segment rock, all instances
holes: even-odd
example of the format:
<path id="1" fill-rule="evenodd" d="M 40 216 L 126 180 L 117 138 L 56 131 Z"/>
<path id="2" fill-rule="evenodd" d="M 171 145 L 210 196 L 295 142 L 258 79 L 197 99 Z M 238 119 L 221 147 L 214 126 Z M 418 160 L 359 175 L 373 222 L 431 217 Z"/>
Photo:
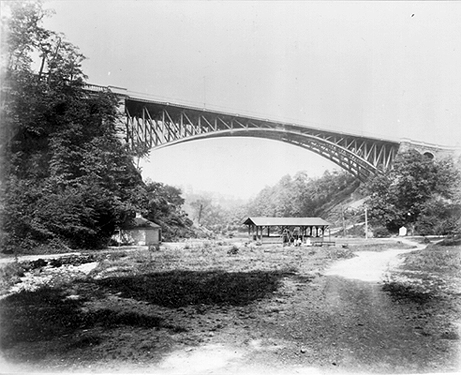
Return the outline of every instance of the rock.
<path id="1" fill-rule="evenodd" d="M 32 261 L 31 264 L 33 269 L 40 268 L 45 266 L 49 263 L 43 259 L 40 258 L 35 261 Z"/>

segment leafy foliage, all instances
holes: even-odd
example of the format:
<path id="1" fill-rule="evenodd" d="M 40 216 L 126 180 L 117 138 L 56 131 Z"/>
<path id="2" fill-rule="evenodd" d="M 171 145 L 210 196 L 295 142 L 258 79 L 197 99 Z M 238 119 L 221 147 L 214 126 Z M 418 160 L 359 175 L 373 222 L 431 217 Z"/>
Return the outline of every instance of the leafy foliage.
<path id="1" fill-rule="evenodd" d="M 332 172 L 326 171 L 322 177 L 317 179 L 311 178 L 304 172 L 299 172 L 293 177 L 288 175 L 283 177 L 275 186 L 263 189 L 249 204 L 249 212 L 250 216 L 299 217 L 321 216 L 333 205 L 338 203 L 343 199 L 349 196 L 358 186 L 359 182 L 353 177 L 344 172 L 340 172 L 336 171 Z"/>
<path id="2" fill-rule="evenodd" d="M 181 196 L 181 190 L 175 187 L 156 182 L 148 181 L 145 187 L 146 194 L 142 203 L 144 209 L 145 217 L 161 226 L 164 240 L 169 241 L 176 240 L 180 238 L 190 237 L 194 234 L 191 228 L 193 223 L 182 209 L 185 200 Z"/>
<path id="3" fill-rule="evenodd" d="M 456 230 L 457 222 L 461 213 L 461 203 L 459 191 L 460 173 L 455 167 L 451 159 L 444 159 L 439 161 L 431 159 L 413 149 L 399 155 L 392 170 L 386 174 L 377 176 L 369 181 L 365 189 L 370 195 L 369 208 L 371 223 L 378 227 L 383 225 L 391 232 L 395 232 L 402 226 L 409 227 L 419 234 L 449 234 Z"/>
<path id="4" fill-rule="evenodd" d="M 242 225 L 243 220 L 249 216 L 301 217 L 306 216 L 326 216 L 338 204 L 357 190 L 359 183 L 355 178 L 345 172 L 327 172 L 321 178 L 309 178 L 306 172 L 299 172 L 293 176 L 286 175 L 275 185 L 266 187 L 254 198 L 246 204 L 236 201 L 226 204 L 226 200 L 206 193 L 186 195 L 186 205 L 190 216 L 196 224 L 211 230 L 215 233 L 228 234 L 241 229 L 246 230 Z"/>
<path id="5" fill-rule="evenodd" d="M 116 226 L 127 221 L 146 204 L 151 217 L 166 226 L 165 233 L 169 234 L 176 225 L 187 226 L 187 221 L 171 207 L 181 207 L 180 192 L 166 186 L 158 190 L 155 184 L 148 185 L 146 191 L 139 172 L 133 165 L 132 154 L 118 139 L 119 115 L 117 109 L 117 98 L 109 92 L 93 93 L 84 90 L 85 75 L 80 67 L 84 57 L 75 46 L 65 40 L 64 36 L 43 28 L 40 22 L 49 14 L 38 1 L 28 2 L 10 2 L 11 16 L 4 21 L 8 32 L 2 47 L 7 53 L 2 88 L 1 181 L 2 249 L 31 248 L 41 243 L 74 248 L 98 248 L 106 245 Z M 40 56 L 38 73 L 34 68 L 33 55 Z"/>

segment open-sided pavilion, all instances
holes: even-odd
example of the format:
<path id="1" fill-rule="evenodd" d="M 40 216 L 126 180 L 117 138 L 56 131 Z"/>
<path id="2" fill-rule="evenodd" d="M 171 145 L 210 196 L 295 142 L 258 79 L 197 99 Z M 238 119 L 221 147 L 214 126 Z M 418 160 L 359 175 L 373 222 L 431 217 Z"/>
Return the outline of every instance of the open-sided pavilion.
<path id="1" fill-rule="evenodd" d="M 329 231 L 330 223 L 318 217 L 248 217 L 243 224 L 248 225 L 248 233 L 251 238 L 260 240 L 262 241 L 264 237 L 270 238 L 272 230 L 272 238 L 276 232 L 277 236 L 283 240 L 288 239 L 298 238 L 305 242 L 306 238 L 312 238 L 312 240 L 322 241 L 325 235 L 325 230 Z"/>

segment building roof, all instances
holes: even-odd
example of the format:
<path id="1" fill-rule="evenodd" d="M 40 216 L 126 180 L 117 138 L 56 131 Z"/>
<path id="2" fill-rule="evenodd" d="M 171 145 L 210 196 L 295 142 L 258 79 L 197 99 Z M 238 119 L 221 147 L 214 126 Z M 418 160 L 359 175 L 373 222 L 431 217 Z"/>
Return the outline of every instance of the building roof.
<path id="1" fill-rule="evenodd" d="M 149 228 L 153 229 L 158 228 L 160 228 L 160 226 L 151 221 L 148 220 L 139 215 L 137 215 L 137 216 L 129 221 L 131 222 L 124 226 L 123 230 L 124 229 L 128 230 L 129 229 L 144 228 L 148 229 Z"/>
<path id="2" fill-rule="evenodd" d="M 248 217 L 243 224 L 250 225 L 252 224 L 258 226 L 328 226 L 331 224 L 326 221 L 318 217 Z"/>
<path id="3" fill-rule="evenodd" d="M 136 217 L 134 220 L 134 222 L 135 226 L 140 227 L 149 227 L 160 228 L 160 226 L 151 221 L 148 220 L 142 217 Z"/>

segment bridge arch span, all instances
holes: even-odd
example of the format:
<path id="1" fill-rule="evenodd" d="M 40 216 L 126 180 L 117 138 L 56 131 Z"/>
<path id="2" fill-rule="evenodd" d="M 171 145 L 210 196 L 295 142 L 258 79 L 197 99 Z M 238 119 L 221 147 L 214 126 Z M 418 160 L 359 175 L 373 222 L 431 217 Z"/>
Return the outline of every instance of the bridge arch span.
<path id="1" fill-rule="evenodd" d="M 324 157 L 363 181 L 371 174 L 379 173 L 377 168 L 367 161 L 360 158 L 350 151 L 327 140 L 321 139 L 308 134 L 300 134 L 293 131 L 289 131 L 281 129 L 230 129 L 198 134 L 182 138 L 153 147 L 159 149 L 171 146 L 200 140 L 230 137 L 243 137 L 260 138 L 283 142 L 295 146 L 300 147 Z"/>
<path id="2" fill-rule="evenodd" d="M 461 157 L 461 149 L 457 147 L 447 147 L 404 139 L 399 141 L 368 137 L 289 123 L 218 111 L 152 99 L 139 93 L 133 93 L 124 88 L 86 84 L 85 89 L 89 92 L 109 91 L 118 96 L 120 105 L 120 110 L 124 118 L 124 129 L 121 135 L 131 149 L 151 149 L 201 139 L 237 136 L 265 138 L 280 141 L 304 148 L 320 155 L 331 161 L 363 181 L 370 175 L 390 170 L 398 153 L 412 148 L 429 157 L 438 158 L 450 155 L 456 160 Z"/>
<path id="3" fill-rule="evenodd" d="M 343 133 L 339 133 L 290 123 L 286 123 L 235 114 L 213 111 L 180 105 L 126 97 L 123 102 L 126 121 L 126 141 L 132 149 L 142 148 L 149 149 L 201 139 L 224 137 L 255 137 L 276 140 L 291 144 L 313 152 L 335 163 L 361 180 L 366 180 L 369 175 L 386 171 L 390 168 L 399 148 L 398 142 Z"/>

